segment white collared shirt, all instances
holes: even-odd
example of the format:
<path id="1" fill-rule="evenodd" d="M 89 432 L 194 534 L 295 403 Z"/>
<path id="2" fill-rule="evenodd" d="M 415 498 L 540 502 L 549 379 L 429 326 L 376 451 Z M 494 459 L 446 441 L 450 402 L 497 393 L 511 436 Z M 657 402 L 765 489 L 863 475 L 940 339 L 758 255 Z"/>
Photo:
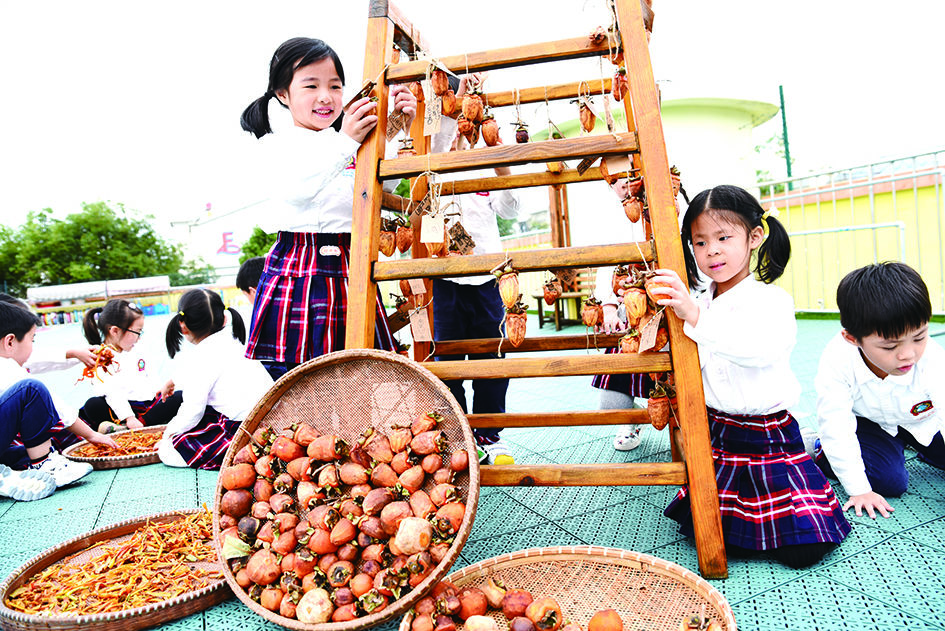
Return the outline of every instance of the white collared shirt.
<path id="1" fill-rule="evenodd" d="M 0 395 L 19 381 L 31 378 L 31 374 L 25 367 L 20 365 L 12 358 L 0 358 Z M 71 426 L 78 417 L 78 410 L 72 406 L 69 405 L 54 393 L 50 392 L 55 407 L 60 419 L 65 427 Z"/>
<path id="2" fill-rule="evenodd" d="M 102 396 L 119 421 L 135 416 L 129 401 L 152 401 L 164 385 L 164 381 L 158 373 L 155 361 L 137 346 L 126 352 L 114 351 L 114 364 L 106 369 L 97 369 L 98 378 L 90 380 L 94 396 Z"/>
<path id="3" fill-rule="evenodd" d="M 797 330 L 792 297 L 781 288 L 763 283 L 750 275 L 717 298 L 713 298 L 714 284 L 695 299 L 701 310 L 696 326 L 684 325 L 684 333 L 697 343 L 702 373 L 706 404 L 714 409 L 731 414 L 764 415 L 791 408 L 799 401 L 801 387 L 790 367 L 790 355 L 795 343 Z"/>
<path id="4" fill-rule="evenodd" d="M 158 448 L 162 461 L 171 466 L 187 466 L 173 446 L 171 439 L 196 427 L 204 416 L 207 405 L 234 421 L 243 421 L 257 403 L 272 385 L 273 380 L 259 361 L 246 358 L 244 345 L 234 338 L 230 327 L 226 326 L 220 331 L 209 336 L 188 350 L 174 370 L 175 389 L 183 393 L 183 401 L 176 415 L 168 424 Z"/>
<path id="5" fill-rule="evenodd" d="M 859 495 L 872 490 L 866 475 L 859 443 L 856 436 L 857 416 L 862 416 L 874 422 L 894 437 L 902 426 L 924 445 L 930 444 L 936 433 L 945 430 L 945 420 L 935 405 L 945 405 L 945 350 L 934 340 L 929 339 L 923 356 L 906 375 L 891 375 L 881 380 L 869 369 L 856 346 L 848 342 L 838 333 L 826 346 L 821 357 L 815 384 L 817 392 L 817 412 L 823 448 L 836 475 L 849 495 Z"/>

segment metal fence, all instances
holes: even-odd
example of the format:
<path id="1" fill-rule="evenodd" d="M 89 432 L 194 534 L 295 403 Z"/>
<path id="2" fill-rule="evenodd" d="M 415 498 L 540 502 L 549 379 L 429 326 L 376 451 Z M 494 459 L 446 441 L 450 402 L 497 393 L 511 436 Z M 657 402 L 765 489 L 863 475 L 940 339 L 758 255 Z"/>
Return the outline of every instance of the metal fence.
<path id="1" fill-rule="evenodd" d="M 765 208 L 776 207 L 792 239 L 792 259 L 779 284 L 793 294 L 797 311 L 836 312 L 835 293 L 840 279 L 849 271 L 870 263 L 892 260 L 904 261 L 918 270 L 928 284 L 934 312 L 945 313 L 945 257 L 942 246 L 945 236 L 943 181 L 945 177 L 945 150 L 789 179 L 759 183 L 760 201 Z"/>

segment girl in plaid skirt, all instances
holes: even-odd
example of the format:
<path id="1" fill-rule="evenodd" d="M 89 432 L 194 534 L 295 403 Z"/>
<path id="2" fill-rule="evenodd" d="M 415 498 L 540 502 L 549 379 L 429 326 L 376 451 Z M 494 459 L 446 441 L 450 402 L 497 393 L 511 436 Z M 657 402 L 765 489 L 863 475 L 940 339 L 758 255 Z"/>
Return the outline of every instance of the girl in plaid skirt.
<path id="1" fill-rule="evenodd" d="M 315 357 L 344 348 L 354 177 L 354 157 L 359 147 L 377 123 L 376 104 L 367 97 L 356 100 L 343 112 L 344 71 L 336 52 L 321 40 L 295 37 L 280 45 L 271 59 L 267 91 L 243 112 L 240 126 L 262 140 L 270 155 L 267 163 L 277 171 L 269 178 L 275 191 L 259 225 L 265 232 L 278 232 L 278 239 L 269 253 L 256 292 L 246 356 L 264 361 L 274 376 Z M 404 112 L 408 127 L 416 112 L 416 99 L 404 85 L 394 85 L 390 90 L 395 112 Z M 379 293 L 376 302 L 375 346 L 393 351 L 395 342 L 387 324 L 385 311 Z M 292 124 L 272 131 L 267 108 L 273 97 L 290 112 Z M 385 188 L 392 191 L 397 181 L 388 181 Z"/>
<path id="2" fill-rule="evenodd" d="M 178 313 L 170 320 L 166 333 L 166 346 L 172 359 L 180 350 L 182 338 L 195 345 L 182 356 L 175 367 L 175 379 L 166 387 L 165 396 L 179 387 L 184 398 L 176 415 L 168 424 L 157 449 L 161 459 L 166 465 L 216 470 L 220 468 L 225 453 L 239 426 L 272 384 L 272 379 L 259 362 L 244 357 L 245 328 L 241 317 L 235 309 L 226 310 L 219 294 L 206 289 L 195 289 L 184 294 L 178 305 Z M 230 326 L 226 326 L 225 312 L 229 310 Z"/>
<path id="3" fill-rule="evenodd" d="M 684 332 L 698 344 L 720 503 L 723 533 L 728 553 L 739 556 L 767 550 L 782 563 L 798 569 L 818 562 L 851 531 L 829 483 L 805 451 L 798 424 L 788 410 L 799 399 L 800 387 L 788 364 L 796 335 L 793 300 L 785 291 L 770 284 L 782 274 L 790 255 L 790 242 L 785 228 L 746 191 L 735 186 L 719 186 L 698 194 L 692 201 L 682 224 L 682 236 L 693 248 L 684 248 L 691 286 L 696 284 L 698 270 L 711 280 L 707 290 L 694 298 L 675 272 L 661 269 L 656 279 L 669 285 L 652 291 L 665 295 L 657 304 L 671 307 L 684 322 Z M 666 509 L 666 515 L 680 522 L 683 534 L 693 535 L 688 489 L 684 486 Z M 753 254 L 757 257 L 756 280 L 750 267 Z"/>

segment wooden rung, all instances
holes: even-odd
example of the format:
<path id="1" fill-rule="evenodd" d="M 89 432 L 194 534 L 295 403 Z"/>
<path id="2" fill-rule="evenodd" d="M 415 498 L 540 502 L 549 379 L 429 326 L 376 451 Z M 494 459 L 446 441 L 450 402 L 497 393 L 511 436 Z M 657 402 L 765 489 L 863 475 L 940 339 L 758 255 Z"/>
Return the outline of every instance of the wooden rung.
<path id="1" fill-rule="evenodd" d="M 513 267 L 518 271 L 545 270 L 564 268 L 596 267 L 626 263 L 637 263 L 654 260 L 654 252 L 650 241 L 602 246 L 590 246 L 509 252 Z M 408 278 L 429 278 L 458 277 L 485 274 L 505 261 L 508 256 L 504 253 L 430 258 L 405 259 L 375 262 L 373 278 L 375 282 Z"/>
<path id="2" fill-rule="evenodd" d="M 473 73 L 503 68 L 604 55 L 619 48 L 619 42 L 612 37 L 608 49 L 608 42 L 596 45 L 591 42 L 588 36 L 519 46 L 438 58 L 439 62 L 457 74 Z M 394 64 L 388 69 L 386 77 L 389 84 L 423 80 L 431 63 L 425 60 Z"/>
<path id="3" fill-rule="evenodd" d="M 686 483 L 686 466 L 682 463 L 673 462 L 669 463 L 628 463 L 549 465 L 489 465 L 480 467 L 480 484 L 488 486 L 604 486 L 627 485 L 660 485 L 679 486 Z"/>
<path id="4" fill-rule="evenodd" d="M 650 424 L 646 409 L 610 409 L 608 410 L 591 410 L 539 413 L 517 413 L 473 414 L 467 415 L 467 419 L 471 427 L 481 428 L 528 427 L 549 427 L 630 424 Z"/>
<path id="5" fill-rule="evenodd" d="M 603 179 L 598 167 L 591 167 L 582 175 L 575 169 L 566 169 L 560 173 L 553 173 L 545 171 L 451 181 L 442 183 L 441 195 L 454 195 L 478 192 L 513 189 L 566 184 L 580 182 L 595 182 Z M 382 208 L 402 213 L 408 212 L 410 200 L 392 193 L 384 192 L 382 198 Z"/>
<path id="6" fill-rule="evenodd" d="M 519 104 L 524 104 L 565 99 L 573 99 L 588 91 L 593 95 L 600 95 L 602 90 L 609 93 L 612 85 L 612 78 L 608 77 L 602 80 L 598 78 L 583 82 L 576 82 L 543 87 L 526 88 L 518 91 L 507 91 L 483 94 L 484 102 L 492 108 L 515 105 L 517 93 Z"/>
<path id="7" fill-rule="evenodd" d="M 616 346 L 623 334 L 599 334 L 595 335 L 589 331 L 587 335 L 567 335 L 528 337 L 517 347 L 511 347 L 507 340 L 502 345 L 502 350 L 509 353 L 520 352 L 585 349 L 604 349 Z M 499 338 L 448 341 L 438 341 L 434 350 L 434 355 L 439 357 L 451 355 L 479 354 L 494 353 L 498 347 Z"/>
<path id="8" fill-rule="evenodd" d="M 376 12 L 381 16 L 385 16 L 393 22 L 394 28 L 393 41 L 401 50 L 409 54 L 414 54 L 419 51 L 428 51 L 431 47 L 416 28 L 390 0 L 380 3 L 372 3 L 370 10 L 369 17 L 374 17 Z M 386 15 L 382 11 L 386 7 Z"/>
<path id="9" fill-rule="evenodd" d="M 548 162 L 605 155 L 626 154 L 639 150 L 635 131 L 615 134 L 606 134 L 487 147 L 460 151 L 438 153 L 382 160 L 379 165 L 378 178 L 383 179 L 413 177 L 429 170 L 440 173 L 518 165 L 533 162 Z"/>
<path id="10" fill-rule="evenodd" d="M 642 354 L 578 355 L 518 358 L 423 362 L 422 365 L 442 380 L 457 379 L 482 379 L 539 377 L 659 372 L 673 370 L 669 354 L 664 352 Z"/>

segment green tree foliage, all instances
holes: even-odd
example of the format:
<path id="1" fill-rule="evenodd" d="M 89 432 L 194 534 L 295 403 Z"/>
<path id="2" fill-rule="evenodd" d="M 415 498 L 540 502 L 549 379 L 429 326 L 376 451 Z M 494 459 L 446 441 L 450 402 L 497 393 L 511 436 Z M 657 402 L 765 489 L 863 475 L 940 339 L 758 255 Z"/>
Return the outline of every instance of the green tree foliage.
<path id="1" fill-rule="evenodd" d="M 82 205 L 82 211 L 68 215 L 65 219 L 55 219 L 51 209 L 30 212 L 25 224 L 16 232 L 6 227 L 0 227 L 0 280 L 9 288 L 22 295 L 26 287 L 168 274 L 172 276 L 192 278 L 199 272 L 203 274 L 198 282 L 208 282 L 210 268 L 202 261 L 185 261 L 181 246 L 166 241 L 156 233 L 150 223 L 150 217 L 143 217 L 127 212 L 122 204 L 113 209 L 105 201 Z"/>
<path id="2" fill-rule="evenodd" d="M 268 253 L 270 248 L 275 242 L 277 238 L 277 234 L 269 234 L 265 232 L 257 226 L 247 241 L 241 245 L 241 254 L 239 260 L 241 264 L 250 258 L 261 256 L 265 257 Z"/>

